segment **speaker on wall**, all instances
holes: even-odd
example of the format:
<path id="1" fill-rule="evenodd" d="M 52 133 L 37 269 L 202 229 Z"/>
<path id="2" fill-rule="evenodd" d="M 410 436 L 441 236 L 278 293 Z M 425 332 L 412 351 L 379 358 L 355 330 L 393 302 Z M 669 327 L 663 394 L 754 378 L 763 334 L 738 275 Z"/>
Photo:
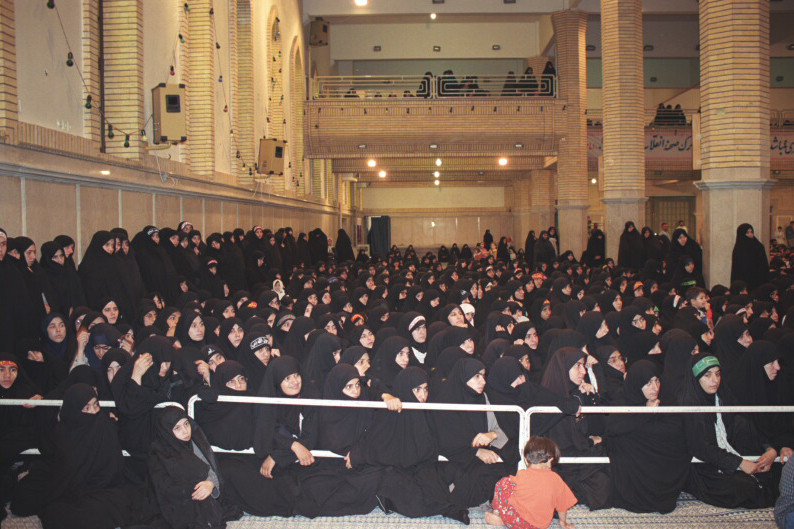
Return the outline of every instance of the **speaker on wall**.
<path id="1" fill-rule="evenodd" d="M 310 27 L 310 40 L 309 42 L 310 46 L 329 46 L 329 23 L 323 20 L 319 19 L 311 22 Z"/>
<path id="2" fill-rule="evenodd" d="M 154 135 L 153 140 L 154 144 L 186 142 L 187 138 L 185 110 L 184 106 L 185 98 L 185 85 L 161 83 L 152 89 L 153 109 L 153 121 Z"/>
<path id="3" fill-rule="evenodd" d="M 284 140 L 278 140 L 275 138 L 261 138 L 260 143 L 258 161 L 258 173 L 263 174 L 280 175 L 284 175 L 284 165 L 285 149 L 287 142 Z"/>

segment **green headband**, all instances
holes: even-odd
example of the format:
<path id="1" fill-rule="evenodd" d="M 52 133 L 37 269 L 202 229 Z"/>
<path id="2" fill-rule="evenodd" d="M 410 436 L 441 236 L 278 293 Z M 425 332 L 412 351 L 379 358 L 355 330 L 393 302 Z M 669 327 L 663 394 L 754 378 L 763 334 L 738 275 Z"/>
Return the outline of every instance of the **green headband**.
<path id="1" fill-rule="evenodd" d="M 695 377 L 699 378 L 708 370 L 713 367 L 720 367 L 720 363 L 717 357 L 709 355 L 710 356 L 706 356 L 700 360 L 692 367 L 692 371 Z"/>

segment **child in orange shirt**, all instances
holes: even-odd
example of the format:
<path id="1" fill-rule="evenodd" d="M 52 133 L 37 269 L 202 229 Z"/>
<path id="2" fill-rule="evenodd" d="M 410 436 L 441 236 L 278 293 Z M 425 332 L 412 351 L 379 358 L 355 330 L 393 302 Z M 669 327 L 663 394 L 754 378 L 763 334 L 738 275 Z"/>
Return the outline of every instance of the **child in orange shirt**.
<path id="1" fill-rule="evenodd" d="M 503 477 L 496 485 L 492 505 L 494 512 L 485 512 L 485 520 L 489 525 L 506 526 L 515 529 L 546 529 L 551 523 L 556 509 L 560 524 L 563 529 L 574 529 L 574 524 L 567 522 L 567 511 L 577 503 L 577 499 L 559 475 L 550 469 L 558 461 L 561 454 L 557 445 L 551 440 L 547 438 L 532 436 L 526 445 L 523 452 L 528 469 L 519 471 L 516 476 Z"/>

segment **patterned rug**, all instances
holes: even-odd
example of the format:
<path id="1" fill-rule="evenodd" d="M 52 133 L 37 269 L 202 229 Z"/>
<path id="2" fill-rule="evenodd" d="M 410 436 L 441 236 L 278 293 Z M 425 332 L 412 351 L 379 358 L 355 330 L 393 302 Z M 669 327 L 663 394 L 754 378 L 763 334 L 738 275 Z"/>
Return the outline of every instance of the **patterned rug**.
<path id="1" fill-rule="evenodd" d="M 585 507 L 574 507 L 569 513 L 569 521 L 575 524 L 577 529 L 604 528 L 641 529 L 776 529 L 772 509 L 751 510 L 741 509 L 723 509 L 710 506 L 682 494 L 675 512 L 666 515 L 654 514 L 635 514 L 619 509 L 611 509 L 591 512 Z M 410 519 L 397 514 L 384 515 L 379 509 L 367 515 L 342 517 L 338 518 L 322 517 L 311 520 L 303 517 L 285 518 L 264 518 L 249 516 L 228 525 L 228 529 L 375 529 L 382 529 L 413 527 L 435 527 L 462 528 L 460 523 L 439 516 L 426 518 Z M 42 529 L 37 517 L 19 518 L 10 516 L 2 524 L 2 529 Z M 487 527 L 481 510 L 471 509 L 471 527 Z M 555 520 L 551 527 L 556 529 L 560 525 Z"/>

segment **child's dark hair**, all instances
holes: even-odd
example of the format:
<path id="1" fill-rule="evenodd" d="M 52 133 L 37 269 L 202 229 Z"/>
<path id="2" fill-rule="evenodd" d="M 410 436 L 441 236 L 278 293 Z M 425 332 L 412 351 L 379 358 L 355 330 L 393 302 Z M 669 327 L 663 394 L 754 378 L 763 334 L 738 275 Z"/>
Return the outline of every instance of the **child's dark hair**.
<path id="1" fill-rule="evenodd" d="M 542 464 L 551 461 L 552 466 L 556 464 L 561 456 L 559 448 L 555 442 L 548 438 L 536 436 L 532 436 L 524 447 L 523 454 L 528 464 Z"/>

